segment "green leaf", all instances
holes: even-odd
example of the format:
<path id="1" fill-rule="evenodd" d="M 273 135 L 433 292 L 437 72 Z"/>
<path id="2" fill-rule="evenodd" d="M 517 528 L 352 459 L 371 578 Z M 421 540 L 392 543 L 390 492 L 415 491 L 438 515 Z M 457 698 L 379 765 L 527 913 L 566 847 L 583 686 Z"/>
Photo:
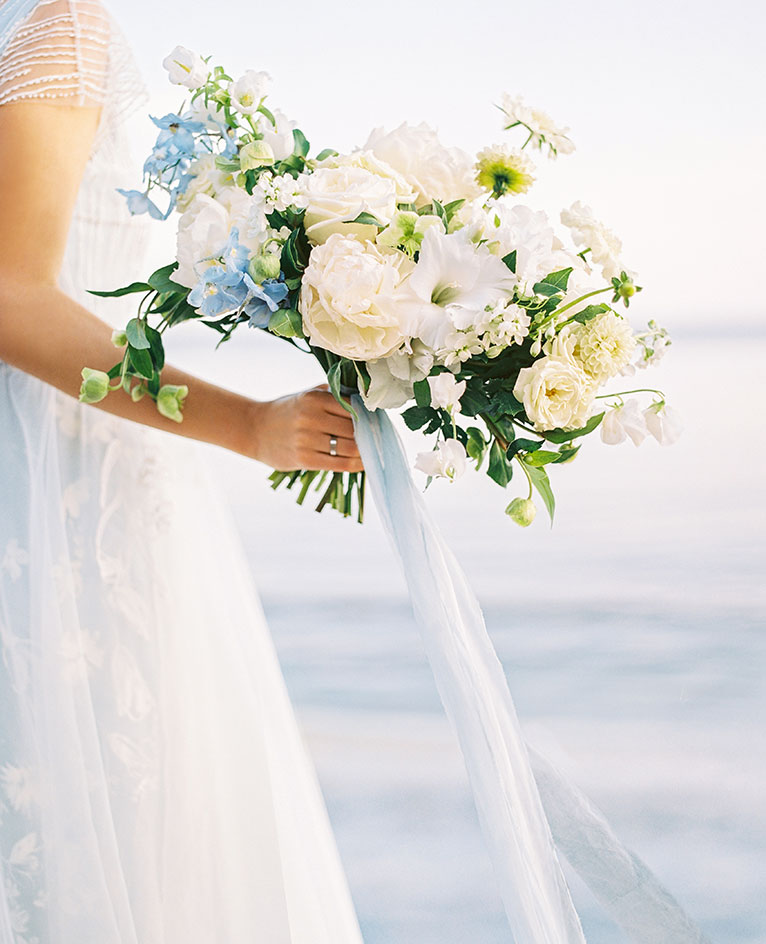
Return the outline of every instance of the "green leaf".
<path id="1" fill-rule="evenodd" d="M 565 292 L 567 288 L 569 278 L 573 270 L 572 266 L 549 274 L 541 281 L 534 284 L 533 288 L 534 294 L 550 296 Z"/>
<path id="2" fill-rule="evenodd" d="M 466 202 L 464 198 L 459 198 L 444 205 L 444 211 L 447 218 L 448 224 L 450 223 L 456 213 Z"/>
<path id="3" fill-rule="evenodd" d="M 602 412 L 593 416 L 583 428 L 568 431 L 561 429 L 552 430 L 541 433 L 544 438 L 551 442 L 558 444 L 569 442 L 571 440 L 588 434 L 597 428 L 600 424 L 606 414 Z"/>
<path id="4" fill-rule="evenodd" d="M 481 430 L 476 427 L 469 427 L 466 431 L 466 449 L 468 456 L 476 462 L 476 468 L 479 469 L 483 461 L 487 448 L 488 444 Z"/>
<path id="5" fill-rule="evenodd" d="M 610 310 L 609 306 L 605 304 L 598 304 L 596 305 L 589 305 L 581 311 L 569 319 L 569 321 L 576 322 L 583 324 L 600 314 Z"/>
<path id="6" fill-rule="evenodd" d="M 427 378 L 414 383 L 413 388 L 416 403 L 418 407 L 427 408 L 431 408 L 431 394 L 430 387 Z"/>
<path id="7" fill-rule="evenodd" d="M 367 212 L 361 212 L 355 219 L 349 222 L 357 224 L 373 225 L 378 227 L 382 227 L 385 225 L 373 215 Z"/>
<path id="8" fill-rule="evenodd" d="M 488 411 L 492 416 L 515 416 L 523 412 L 523 404 L 515 398 L 511 392 L 504 390 L 500 390 L 492 396 L 489 404 Z"/>
<path id="9" fill-rule="evenodd" d="M 271 314 L 268 324 L 268 331 L 283 338 L 301 337 L 305 336 L 302 329 L 302 318 L 298 310 L 291 308 L 289 309 L 278 309 Z"/>
<path id="10" fill-rule="evenodd" d="M 330 157 L 337 156 L 339 152 L 331 148 L 325 148 L 316 156 L 315 160 L 318 162 L 325 160 Z"/>
<path id="11" fill-rule="evenodd" d="M 407 409 L 401 414 L 404 420 L 409 429 L 414 430 L 420 429 L 431 421 L 436 417 L 438 420 L 438 415 L 436 411 L 429 407 L 422 407 L 416 406 Z"/>
<path id="12" fill-rule="evenodd" d="M 283 246 L 281 257 L 282 270 L 287 278 L 300 278 L 309 261 L 310 247 L 302 226 L 293 230 Z"/>
<path id="13" fill-rule="evenodd" d="M 155 271 L 147 280 L 152 289 L 160 293 L 171 292 L 175 292 L 184 293 L 189 291 L 186 288 L 171 280 L 170 276 L 178 267 L 178 263 L 174 262 Z"/>
<path id="14" fill-rule="evenodd" d="M 504 451 L 498 442 L 494 440 L 490 449 L 489 456 L 489 465 L 487 474 L 504 489 L 511 480 L 513 473 L 512 465 L 506 458 Z"/>
<path id="15" fill-rule="evenodd" d="M 511 272 L 516 273 L 517 257 L 517 250 L 514 250 L 502 258 L 503 262 Z"/>
<path id="16" fill-rule="evenodd" d="M 130 345 L 128 348 L 130 362 L 133 369 L 137 374 L 147 379 L 151 379 L 154 373 L 154 368 L 153 361 L 148 349 L 137 349 Z"/>
<path id="17" fill-rule="evenodd" d="M 276 121 L 275 117 L 271 111 L 267 107 L 261 103 L 257 110 L 267 118 L 271 124 L 272 128 L 276 127 Z"/>
<path id="18" fill-rule="evenodd" d="M 450 224 L 444 206 L 438 201 L 434 199 L 432 203 L 434 213 L 442 222 L 446 230 Z"/>
<path id="19" fill-rule="evenodd" d="M 161 334 L 155 329 L 147 325 L 145 327 L 146 336 L 150 344 L 150 349 L 156 371 L 160 371 L 164 368 L 165 358 L 164 347 Z"/>
<path id="20" fill-rule="evenodd" d="M 134 282 L 127 286 L 111 291 L 102 291 L 88 290 L 89 294 L 100 297 L 119 297 L 136 293 L 146 293 L 152 290 L 152 286 L 145 282 Z"/>
<path id="21" fill-rule="evenodd" d="M 240 162 L 237 160 L 232 160 L 221 156 L 215 157 L 215 164 L 217 168 L 225 173 L 238 173 L 241 169 Z"/>
<path id="22" fill-rule="evenodd" d="M 517 453 L 522 452 L 533 453 L 541 448 L 544 442 L 537 440 L 532 440 L 521 438 L 513 440 L 508 446 L 506 452 L 506 456 L 510 461 Z"/>
<path id="23" fill-rule="evenodd" d="M 298 129 L 293 129 L 294 149 L 293 154 L 304 158 L 308 155 L 310 147 L 309 143 L 304 134 Z"/>
<path id="24" fill-rule="evenodd" d="M 331 391 L 336 400 L 340 403 L 347 412 L 356 418 L 356 413 L 348 402 L 341 394 L 342 379 L 343 359 L 341 359 L 332 364 L 327 373 L 328 381 Z"/>
<path id="25" fill-rule="evenodd" d="M 556 451 L 538 449 L 529 453 L 522 458 L 527 466 L 534 467 L 543 466 L 547 464 L 561 462 L 561 454 Z"/>
<path id="26" fill-rule="evenodd" d="M 472 386 L 468 386 L 460 400 L 462 413 L 467 416 L 475 416 L 482 412 L 487 411 L 490 401 L 484 390 L 479 387 Z"/>
<path id="27" fill-rule="evenodd" d="M 555 510 L 555 499 L 548 476 L 544 468 L 540 467 L 528 466 L 527 471 L 534 487 L 540 495 L 548 513 L 552 524 L 553 522 Z"/>
<path id="28" fill-rule="evenodd" d="M 128 341 L 132 348 L 140 350 L 146 350 L 150 348 L 150 343 L 146 335 L 144 324 L 136 318 L 132 318 L 128 323 L 126 327 L 126 333 Z"/>

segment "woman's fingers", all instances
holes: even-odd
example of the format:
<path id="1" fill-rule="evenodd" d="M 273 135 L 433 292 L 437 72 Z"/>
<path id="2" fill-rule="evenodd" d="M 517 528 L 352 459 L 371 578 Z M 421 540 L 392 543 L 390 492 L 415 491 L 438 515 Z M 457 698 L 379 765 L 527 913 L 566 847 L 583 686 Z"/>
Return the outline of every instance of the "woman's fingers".
<path id="1" fill-rule="evenodd" d="M 340 457 L 359 457 L 358 448 L 354 439 L 337 435 L 332 435 L 319 431 L 312 431 L 304 440 L 302 444 L 311 451 L 323 455 L 331 456 L 332 450 Z M 336 448 L 332 449 L 333 443 Z"/>
<path id="2" fill-rule="evenodd" d="M 316 452 L 307 456 L 307 461 L 301 464 L 305 469 L 316 469 L 327 470 L 335 472 L 362 472 L 364 468 L 360 457 L 348 457 L 340 455 L 336 457 L 329 456 L 327 453 Z"/>

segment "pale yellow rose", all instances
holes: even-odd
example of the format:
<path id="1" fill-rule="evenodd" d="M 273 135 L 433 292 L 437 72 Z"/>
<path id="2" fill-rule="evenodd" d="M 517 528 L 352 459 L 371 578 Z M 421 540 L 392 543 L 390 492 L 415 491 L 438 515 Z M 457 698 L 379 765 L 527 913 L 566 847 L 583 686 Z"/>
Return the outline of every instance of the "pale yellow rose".
<path id="1" fill-rule="evenodd" d="M 514 396 L 523 403 L 526 414 L 537 430 L 543 431 L 561 428 L 569 430 L 581 428 L 588 420 L 595 393 L 593 382 L 581 367 L 570 358 L 548 355 L 540 358 L 531 366 L 520 371 L 513 391 Z"/>

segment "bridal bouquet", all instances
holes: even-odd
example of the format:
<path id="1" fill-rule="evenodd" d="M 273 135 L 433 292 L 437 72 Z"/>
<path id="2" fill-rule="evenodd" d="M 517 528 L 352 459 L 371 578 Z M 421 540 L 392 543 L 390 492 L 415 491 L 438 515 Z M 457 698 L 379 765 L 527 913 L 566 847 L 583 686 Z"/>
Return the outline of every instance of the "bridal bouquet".
<path id="1" fill-rule="evenodd" d="M 179 213 L 176 260 L 144 280 L 101 296 L 143 295 L 135 317 L 113 339 L 124 355 L 108 373 L 84 369 L 81 400 L 94 403 L 121 387 L 135 400 L 149 395 L 163 415 L 180 423 L 186 388 L 162 384 L 164 330 L 192 319 L 216 331 L 223 343 L 242 325 L 268 331 L 318 358 L 333 393 L 353 414 L 351 394 L 358 393 L 368 410 L 402 408 L 406 425 L 434 438 L 433 449 L 417 456 L 416 467 L 429 477 L 457 478 L 471 462 L 504 488 L 520 471 L 526 492 L 510 502 L 506 511 L 517 524 L 528 525 L 535 515 L 534 490 L 552 516 L 555 503 L 546 466 L 572 460 L 582 438 L 598 429 L 605 442 L 640 441 L 649 434 L 666 443 L 678 436 L 678 421 L 659 390 L 605 392 L 604 385 L 658 359 L 669 342 L 666 331 L 650 321 L 647 329 L 636 334 L 622 311 L 641 289 L 620 257 L 621 242 L 579 202 L 560 214 L 569 241 L 562 240 L 545 214 L 512 200 L 530 189 L 536 172 L 530 154 L 555 156 L 574 150 L 566 131 L 518 99 L 504 96 L 500 105 L 503 129 L 519 136 L 520 148 L 504 143 L 485 148 L 474 157 L 443 145 L 429 126 L 403 124 L 394 131 L 374 130 L 363 147 L 345 155 L 327 148 L 311 158 L 307 137 L 281 112 L 266 105 L 268 75 L 251 70 L 237 80 L 195 53 L 178 46 L 164 62 L 172 82 L 190 89 L 190 104 L 178 113 L 152 119 L 160 133 L 144 167 L 145 188 L 124 192 L 130 211 L 162 220 Z M 363 508 L 364 476 L 297 470 L 272 473 L 273 486 L 297 487 L 300 503 L 312 487 L 320 494 L 319 509 L 329 505 L 346 515 Z M 650 394 L 643 409 L 625 394 Z"/>

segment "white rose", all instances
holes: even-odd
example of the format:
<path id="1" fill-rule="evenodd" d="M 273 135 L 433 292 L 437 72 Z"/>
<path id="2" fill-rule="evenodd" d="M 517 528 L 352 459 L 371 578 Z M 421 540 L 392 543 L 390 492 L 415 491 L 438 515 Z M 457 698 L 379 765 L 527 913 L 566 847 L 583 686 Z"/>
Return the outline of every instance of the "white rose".
<path id="1" fill-rule="evenodd" d="M 335 233 L 324 244 L 314 248 L 303 276 L 299 306 L 305 330 L 311 343 L 345 357 L 366 361 L 384 357 L 396 351 L 406 339 L 400 327 L 395 292 L 412 266 L 402 253 L 382 251 L 373 244 Z"/>
<path id="2" fill-rule="evenodd" d="M 645 418 L 639 408 L 636 400 L 629 400 L 623 404 L 608 410 L 601 424 L 601 438 L 603 442 L 612 445 L 623 443 L 628 436 L 636 446 L 640 445 L 648 434 L 648 430 Z"/>
<path id="3" fill-rule="evenodd" d="M 267 118 L 262 121 L 260 129 L 264 140 L 270 147 L 277 162 L 283 161 L 293 153 L 294 147 L 293 129 L 297 127 L 297 123 L 289 119 L 279 109 L 273 109 L 272 113 L 277 124 L 273 126 Z"/>
<path id="4" fill-rule="evenodd" d="M 399 128 L 387 133 L 381 127 L 373 130 L 362 150 L 372 151 L 374 155 L 395 169 L 417 194 L 416 205 L 423 206 L 435 199 L 444 204 L 459 199 L 472 199 L 482 193 L 474 178 L 473 161 L 468 154 L 457 148 L 447 148 L 439 140 L 436 132 L 425 123 L 415 126 L 404 123 Z"/>
<path id="5" fill-rule="evenodd" d="M 579 365 L 569 358 L 547 355 L 540 358 L 531 366 L 520 371 L 513 391 L 514 396 L 523 403 L 526 414 L 537 430 L 542 431 L 560 428 L 565 429 L 579 429 L 587 422 L 594 397 L 592 382 Z"/>
<path id="6" fill-rule="evenodd" d="M 402 349 L 386 357 L 366 362 L 371 381 L 367 392 L 362 394 L 365 404 L 369 410 L 398 408 L 412 398 L 414 383 L 423 379 L 429 374 L 434 362 L 434 354 L 418 341 L 413 341 L 410 351 Z"/>
<path id="7" fill-rule="evenodd" d="M 466 390 L 466 380 L 458 382 L 450 372 L 443 372 L 428 378 L 431 396 L 431 405 L 435 408 L 444 409 L 451 413 L 457 413 L 461 411 L 460 399 Z"/>
<path id="8" fill-rule="evenodd" d="M 432 451 L 420 453 L 416 456 L 415 468 L 423 472 L 430 477 L 444 477 L 452 481 L 462 476 L 465 470 L 467 457 L 465 449 L 459 440 L 450 438 L 442 442 Z"/>
<path id="9" fill-rule="evenodd" d="M 269 73 L 250 70 L 230 86 L 231 101 L 234 108 L 244 114 L 249 115 L 255 114 L 267 92 L 270 79 Z"/>
<path id="10" fill-rule="evenodd" d="M 396 192 L 394 182 L 359 167 L 340 167 L 336 168 L 320 168 L 306 177 L 302 192 L 307 204 L 304 223 L 307 236 L 315 244 L 322 244 L 334 233 L 357 236 L 362 239 L 374 239 L 378 230 L 371 224 L 356 224 L 351 222 L 364 212 L 369 213 L 386 226 L 396 212 Z"/>
<path id="11" fill-rule="evenodd" d="M 404 204 L 411 204 L 416 202 L 417 196 L 404 176 L 369 150 L 358 150 L 346 155 L 333 155 L 321 162 L 317 167 L 359 167 L 383 178 L 393 181 L 396 187 L 397 203 Z"/>
<path id="12" fill-rule="evenodd" d="M 168 56 L 163 60 L 162 65 L 168 72 L 169 79 L 171 83 L 184 86 L 190 89 L 195 89 L 205 84 L 209 74 L 209 68 L 200 55 L 181 46 L 176 46 Z"/>
<path id="13" fill-rule="evenodd" d="M 651 405 L 643 413 L 649 433 L 663 446 L 672 445 L 680 439 L 683 429 L 683 423 L 678 412 L 661 401 Z"/>

